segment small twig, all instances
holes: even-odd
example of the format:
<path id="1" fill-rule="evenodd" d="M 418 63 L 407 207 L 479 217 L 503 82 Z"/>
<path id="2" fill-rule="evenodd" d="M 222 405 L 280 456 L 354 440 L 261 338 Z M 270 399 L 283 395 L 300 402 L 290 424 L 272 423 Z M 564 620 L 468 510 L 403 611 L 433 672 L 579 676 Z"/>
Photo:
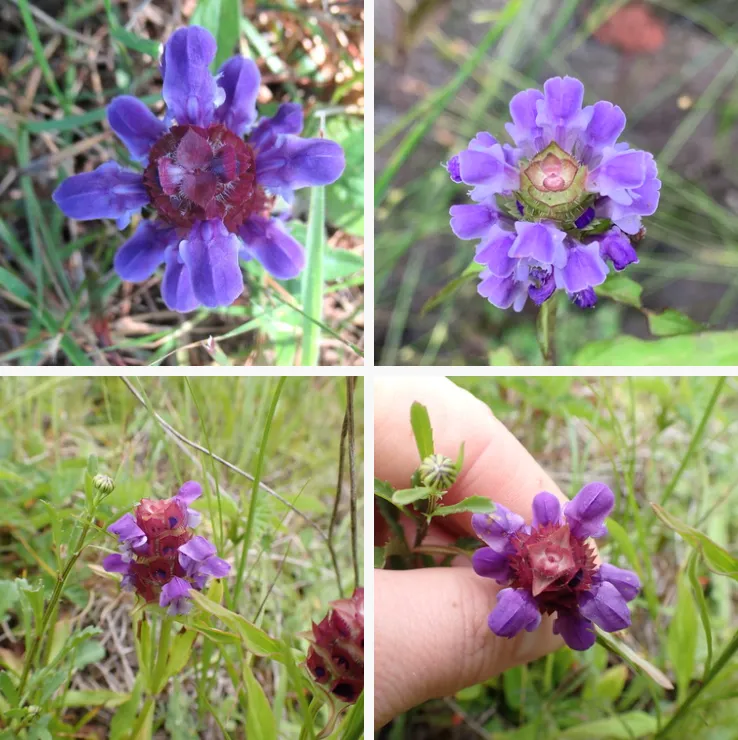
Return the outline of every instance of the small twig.
<path id="1" fill-rule="evenodd" d="M 155 419 L 169 435 L 173 436 L 192 448 L 210 456 L 216 461 L 233 472 L 253 482 L 255 477 L 233 464 L 186 437 L 169 424 L 155 410 L 149 409 Z M 293 511 L 318 532 L 322 539 L 327 541 L 328 537 L 318 525 L 283 497 L 260 480 L 259 487 Z M 135 397 L 144 407 L 149 408 L 145 400 L 124 375 L 121 379 Z"/>

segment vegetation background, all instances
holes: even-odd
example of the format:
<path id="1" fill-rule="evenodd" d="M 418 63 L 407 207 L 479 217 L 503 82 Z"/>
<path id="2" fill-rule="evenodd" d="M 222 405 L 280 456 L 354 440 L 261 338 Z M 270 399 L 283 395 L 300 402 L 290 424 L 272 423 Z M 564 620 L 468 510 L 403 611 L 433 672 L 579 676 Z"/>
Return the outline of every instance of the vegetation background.
<path id="1" fill-rule="evenodd" d="M 357 568 L 361 574 L 362 546 L 351 526 L 349 474 L 346 464 L 335 524 L 328 535 L 337 490 L 339 446 L 346 402 L 346 381 L 336 378 L 167 378 L 130 379 L 146 403 L 140 403 L 120 378 L 0 378 L 0 675 L 8 672 L 0 682 L 0 736 L 9 719 L 9 673 L 19 676 L 27 650 L 26 605 L 12 579 L 22 577 L 50 597 L 60 560 L 69 556 L 85 506 L 83 479 L 90 455 L 96 455 L 100 471 L 115 478 L 116 489 L 101 505 L 94 535 L 68 580 L 48 647 L 34 673 L 43 679 L 37 699 L 39 717 L 51 717 L 52 736 L 124 740 L 140 710 L 137 698 L 125 713 L 138 670 L 130 623 L 134 598 L 101 570 L 100 563 L 118 545 L 104 529 L 143 497 L 168 498 L 189 478 L 203 483 L 204 495 L 194 506 L 204 514 L 198 532 L 222 544 L 219 553 L 235 566 L 224 582 L 224 603 L 275 639 L 285 642 L 294 662 L 239 655 L 239 644 L 218 644 L 198 636 L 185 667 L 157 698 L 153 727 L 155 740 L 255 739 L 254 726 L 261 726 L 259 738 L 310 738 L 305 712 L 310 693 L 306 672 L 301 666 L 308 644 L 300 635 L 327 614 L 329 601 L 340 597 L 336 569 L 346 597 L 356 585 L 351 549 L 358 548 Z M 360 524 L 363 451 L 363 383 L 359 380 L 354 395 L 355 461 Z M 208 450 L 245 472 L 256 474 L 263 435 L 267 435 L 261 481 L 300 511 L 296 514 L 263 489 L 252 504 L 252 481 L 210 457 Z M 258 691 L 232 669 L 246 659 L 266 698 L 260 704 Z M 156 414 L 183 436 L 203 446 L 203 452 L 166 432 Z M 282 379 L 284 383 L 271 425 L 267 424 L 269 408 Z M 315 721 L 315 735 L 326 725 L 329 713 L 324 708 Z M 246 553 L 246 567 L 239 581 L 235 565 Z M 40 731 L 27 737 L 52 740 Z M 337 557 L 335 570 L 328 541 Z M 210 616 L 211 627 L 221 624 Z"/>
<path id="2" fill-rule="evenodd" d="M 738 382 L 733 378 L 637 378 L 575 379 L 563 378 L 453 378 L 485 402 L 571 498 L 587 482 L 602 480 L 616 492 L 616 507 L 608 522 L 609 536 L 599 543 L 604 560 L 639 572 L 644 590 L 632 604 L 633 626 L 619 636 L 640 655 L 669 676 L 676 689 L 667 692 L 599 645 L 584 653 L 566 649 L 441 700 L 429 702 L 396 719 L 377 736 L 383 740 L 472 740 L 632 740 L 636 738 L 719 740 L 738 739 L 738 616 L 736 612 L 738 561 L 735 557 L 735 517 L 738 506 L 735 475 L 738 414 Z M 650 505 L 661 505 L 672 519 L 669 528 Z"/>
<path id="3" fill-rule="evenodd" d="M 659 211 L 646 220 L 647 236 L 638 246 L 640 264 L 624 273 L 635 282 L 614 281 L 594 311 L 582 311 L 562 300 L 557 323 L 558 364 L 622 365 L 735 364 L 737 360 L 738 291 L 736 248 L 738 241 L 738 180 L 732 163 L 738 129 L 738 69 L 735 31 L 738 7 L 732 0 L 453 0 L 377 0 L 376 75 L 376 293 L 376 353 L 382 365 L 541 364 L 533 305 L 521 314 L 497 309 L 476 294 L 476 277 L 461 281 L 462 287 L 425 312 L 421 309 L 470 264 L 474 255 L 473 242 L 461 242 L 449 230 L 449 206 L 466 201 L 465 188 L 451 182 L 442 165 L 480 130 L 507 139 L 503 126 L 509 118 L 508 103 L 515 91 L 539 85 L 550 76 L 570 74 L 584 81 L 587 104 L 604 98 L 622 106 L 629 121 L 623 139 L 656 155 L 663 186 Z"/>
<path id="4" fill-rule="evenodd" d="M 77 3 L 60 0 L 14 0 L 0 4 L 0 341 L 0 363 L 86 365 L 300 364 L 361 364 L 363 348 L 363 3 L 359 0 L 197 0 L 130 3 L 119 0 L 87 0 Z M 234 305 L 213 311 L 202 310 L 183 315 L 169 311 L 160 299 L 160 274 L 141 284 L 122 283 L 111 267 L 114 253 L 126 237 L 109 221 L 76 222 L 66 219 L 51 200 L 53 189 L 68 175 L 93 169 L 108 159 L 128 163 L 126 151 L 107 125 L 104 108 L 114 96 L 125 93 L 142 98 L 157 115 L 162 113 L 159 49 L 173 31 L 188 23 L 206 26 L 219 42 L 219 62 L 237 52 L 256 59 L 262 73 L 259 114 L 271 116 L 282 101 L 297 101 L 306 108 L 305 136 L 318 135 L 318 112 L 326 115 L 326 135 L 343 144 L 348 166 L 340 181 L 326 189 L 325 217 L 314 220 L 327 231 L 313 230 L 310 245 L 306 224 L 311 202 L 306 190 L 297 195 L 292 230 L 297 239 L 323 253 L 299 279 L 276 283 L 253 261 L 244 264 L 247 289 Z"/>

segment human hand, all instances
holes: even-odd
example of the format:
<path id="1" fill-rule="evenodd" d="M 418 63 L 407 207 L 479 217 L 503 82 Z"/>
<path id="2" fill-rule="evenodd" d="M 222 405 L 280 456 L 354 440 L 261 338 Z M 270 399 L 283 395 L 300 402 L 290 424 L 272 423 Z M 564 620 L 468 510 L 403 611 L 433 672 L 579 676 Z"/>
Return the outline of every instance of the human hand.
<path id="1" fill-rule="evenodd" d="M 468 558 L 457 558 L 456 567 L 399 571 L 375 570 L 375 727 L 380 727 L 397 715 L 426 700 L 447 695 L 554 651 L 564 643 L 552 633 L 552 619 L 547 616 L 533 633 L 522 632 L 512 639 L 498 637 L 489 630 L 487 620 L 502 586 L 474 574 Z M 410 423 L 410 406 L 416 400 L 427 407 L 433 429 L 435 451 L 455 460 L 461 443 L 465 444 L 464 466 L 458 478 L 442 501 L 447 506 L 472 495 L 486 496 L 531 521 L 533 497 L 544 489 L 568 500 L 527 451 L 483 403 L 445 378 L 413 378 L 382 379 L 375 384 L 375 433 L 374 438 L 375 476 L 399 488 L 406 488 L 420 462 Z M 474 535 L 469 514 L 435 519 L 424 542 L 439 545 L 452 543 L 458 536 Z M 386 530 L 377 516 L 376 545 L 386 542 Z"/>

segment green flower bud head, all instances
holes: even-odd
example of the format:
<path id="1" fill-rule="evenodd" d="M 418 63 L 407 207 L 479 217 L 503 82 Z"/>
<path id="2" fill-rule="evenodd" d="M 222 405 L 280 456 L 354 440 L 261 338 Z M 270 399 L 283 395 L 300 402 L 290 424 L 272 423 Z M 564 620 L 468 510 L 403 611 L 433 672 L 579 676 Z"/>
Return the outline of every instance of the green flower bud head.
<path id="1" fill-rule="evenodd" d="M 93 482 L 93 486 L 104 495 L 108 495 L 114 490 L 115 486 L 113 479 L 108 476 L 102 474 L 94 475 Z"/>
<path id="2" fill-rule="evenodd" d="M 538 217 L 564 221 L 581 212 L 590 196 L 586 191 L 587 167 L 581 164 L 573 157 L 564 151 L 556 142 L 552 143 L 539 153 L 521 170 L 521 188 L 518 194 L 521 200 Z"/>
<path id="3" fill-rule="evenodd" d="M 424 486 L 439 491 L 446 491 L 451 487 L 457 478 L 458 472 L 455 463 L 451 459 L 439 454 L 433 454 L 424 459 L 418 471 L 420 479 Z"/>

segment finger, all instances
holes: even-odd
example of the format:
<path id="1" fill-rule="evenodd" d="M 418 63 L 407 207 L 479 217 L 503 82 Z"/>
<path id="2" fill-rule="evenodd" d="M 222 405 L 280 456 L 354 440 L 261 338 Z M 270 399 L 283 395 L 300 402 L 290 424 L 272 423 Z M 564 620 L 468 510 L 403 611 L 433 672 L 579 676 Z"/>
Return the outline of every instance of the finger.
<path id="1" fill-rule="evenodd" d="M 410 407 L 415 400 L 427 407 L 433 430 L 435 452 L 456 459 L 461 443 L 466 444 L 462 473 L 443 499 L 443 504 L 452 504 L 472 495 L 485 496 L 530 520 L 534 495 L 544 490 L 557 494 L 563 502 L 567 500 L 555 483 L 520 443 L 480 400 L 445 378 L 415 378 L 380 379 L 375 386 L 375 475 L 399 488 L 406 488 L 420 461 L 410 422 Z M 468 533 L 472 532 L 469 514 L 453 518 Z"/>
<path id="2" fill-rule="evenodd" d="M 529 662 L 559 648 L 564 643 L 551 632 L 551 619 L 545 617 L 540 627 L 532 633 L 523 632 L 511 639 L 497 637 L 487 627 L 487 617 L 494 607 L 499 587 L 464 568 L 430 568 L 411 571 L 375 571 L 375 727 L 380 727 L 397 715 L 424 701 L 447 695 L 496 675 L 513 666 Z"/>

